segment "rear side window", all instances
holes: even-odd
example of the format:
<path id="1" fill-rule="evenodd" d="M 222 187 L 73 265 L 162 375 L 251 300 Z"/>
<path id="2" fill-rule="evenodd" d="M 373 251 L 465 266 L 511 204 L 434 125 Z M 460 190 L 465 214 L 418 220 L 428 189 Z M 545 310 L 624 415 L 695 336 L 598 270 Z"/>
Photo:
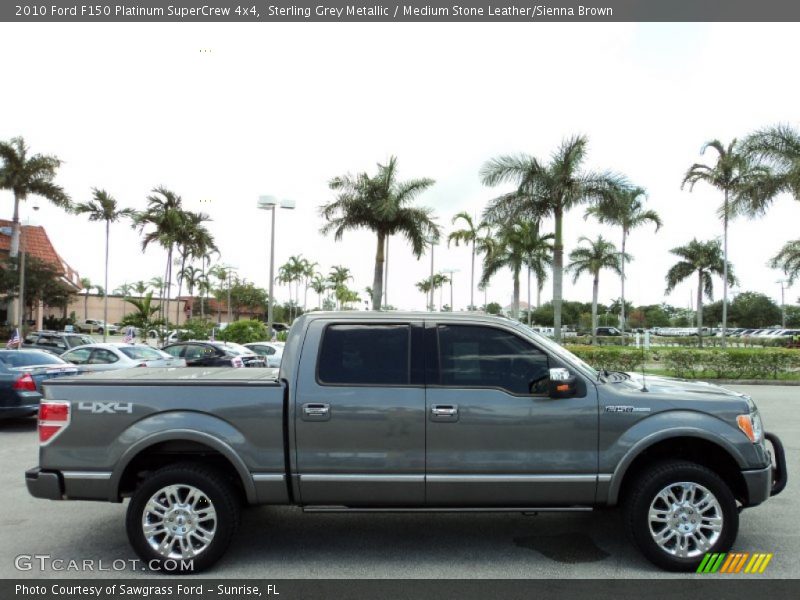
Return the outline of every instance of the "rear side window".
<path id="1" fill-rule="evenodd" d="M 482 387 L 501 388 L 513 394 L 524 395 L 538 395 L 547 393 L 549 370 L 547 355 L 526 341 L 511 333 L 491 327 L 471 326 L 448 326 L 439 326 L 440 374 L 440 385 L 451 387 Z"/>
<path id="2" fill-rule="evenodd" d="M 324 333 L 319 357 L 318 374 L 319 382 L 327 384 L 354 385 L 409 385 L 410 326 L 406 325 L 332 325 L 327 327 Z"/>

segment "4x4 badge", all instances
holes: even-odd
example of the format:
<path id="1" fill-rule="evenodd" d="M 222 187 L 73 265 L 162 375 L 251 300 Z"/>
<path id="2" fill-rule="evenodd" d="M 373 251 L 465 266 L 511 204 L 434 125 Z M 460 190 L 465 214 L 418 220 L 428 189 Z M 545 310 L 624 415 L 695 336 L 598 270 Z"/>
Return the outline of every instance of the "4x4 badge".
<path id="1" fill-rule="evenodd" d="M 82 401 L 78 403 L 78 410 L 91 412 L 93 414 L 133 413 L 133 407 L 132 403 L 106 402 L 88 402 Z"/>

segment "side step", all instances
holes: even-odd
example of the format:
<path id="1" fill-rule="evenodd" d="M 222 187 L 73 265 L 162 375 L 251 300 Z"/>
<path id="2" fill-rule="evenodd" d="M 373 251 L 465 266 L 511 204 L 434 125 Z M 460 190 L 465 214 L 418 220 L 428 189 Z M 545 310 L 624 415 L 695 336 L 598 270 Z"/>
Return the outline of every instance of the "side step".
<path id="1" fill-rule="evenodd" d="M 413 507 L 353 507 L 334 505 L 313 505 L 302 507 L 303 512 L 314 513 L 433 513 L 512 513 L 535 514 L 541 512 L 593 512 L 593 507 L 578 506 L 574 507 L 491 507 L 487 508 L 481 507 L 423 507 L 419 508 Z"/>

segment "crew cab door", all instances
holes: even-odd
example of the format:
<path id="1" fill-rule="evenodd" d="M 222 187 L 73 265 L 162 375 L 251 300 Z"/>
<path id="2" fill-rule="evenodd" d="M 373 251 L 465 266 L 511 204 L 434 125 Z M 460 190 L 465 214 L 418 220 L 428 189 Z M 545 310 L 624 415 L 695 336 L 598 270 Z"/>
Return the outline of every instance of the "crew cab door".
<path id="1" fill-rule="evenodd" d="M 490 324 L 430 323 L 425 335 L 428 364 L 426 456 L 427 504 L 431 506 L 550 506 L 594 503 L 597 473 L 598 418 L 596 393 L 593 385 L 580 385 L 579 397 L 551 399 L 548 394 L 549 368 L 567 366 L 513 329 Z"/>
<path id="2" fill-rule="evenodd" d="M 302 505 L 380 506 L 424 505 L 425 415 L 424 358 L 421 350 L 423 330 L 421 322 L 376 321 L 371 319 L 366 323 L 314 320 L 309 324 L 301 353 L 294 406 L 293 424 L 295 429 L 296 466 Z"/>

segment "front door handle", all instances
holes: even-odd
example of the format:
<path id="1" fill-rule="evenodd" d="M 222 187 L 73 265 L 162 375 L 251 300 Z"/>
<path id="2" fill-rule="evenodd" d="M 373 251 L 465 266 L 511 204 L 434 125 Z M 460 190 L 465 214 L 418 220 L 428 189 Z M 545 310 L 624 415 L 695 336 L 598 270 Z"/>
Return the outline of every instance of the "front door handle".
<path id="1" fill-rule="evenodd" d="M 330 405 L 327 403 L 308 403 L 302 405 L 302 419 L 308 421 L 326 421 L 330 419 Z"/>
<path id="2" fill-rule="evenodd" d="M 458 420 L 458 405 L 433 405 L 431 408 L 431 419 L 434 421 L 443 421 L 450 422 Z"/>

